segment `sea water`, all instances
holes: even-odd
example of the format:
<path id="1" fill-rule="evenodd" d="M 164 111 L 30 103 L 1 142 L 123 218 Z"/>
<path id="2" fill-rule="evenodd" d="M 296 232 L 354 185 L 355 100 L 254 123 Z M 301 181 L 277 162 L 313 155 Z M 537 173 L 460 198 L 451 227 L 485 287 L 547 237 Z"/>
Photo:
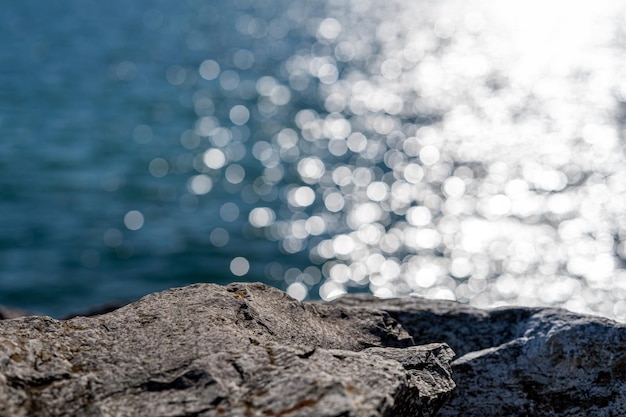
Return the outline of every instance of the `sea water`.
<path id="1" fill-rule="evenodd" d="M 501 305 L 552 305 L 626 320 L 626 175 L 623 140 L 626 95 L 623 22 L 625 8 L 616 2 L 553 2 L 298 0 L 178 1 L 41 2 L 25 0 L 4 6 L 0 22 L 0 303 L 58 316 L 112 300 L 128 301 L 154 291 L 197 282 L 263 281 L 285 290 L 294 297 L 331 299 L 347 292 L 368 291 L 382 297 L 416 295 L 457 300 L 482 307 Z"/>

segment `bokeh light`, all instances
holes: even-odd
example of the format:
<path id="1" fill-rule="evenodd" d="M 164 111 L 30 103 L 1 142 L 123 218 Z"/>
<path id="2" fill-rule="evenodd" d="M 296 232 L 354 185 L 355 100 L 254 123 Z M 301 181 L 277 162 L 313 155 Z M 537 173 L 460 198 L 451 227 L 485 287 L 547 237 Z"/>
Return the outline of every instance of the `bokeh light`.
<path id="1" fill-rule="evenodd" d="M 225 221 L 233 221 L 241 210 L 248 212 L 247 222 L 261 239 L 275 240 L 283 254 L 308 253 L 310 263 L 323 273 L 321 283 L 287 282 L 285 289 L 296 299 L 307 298 L 315 287 L 322 299 L 331 299 L 348 291 L 365 289 L 385 298 L 410 294 L 453 299 L 485 307 L 502 304 L 556 305 L 614 316 L 624 311 L 619 301 L 624 292 L 610 292 L 624 256 L 622 205 L 609 202 L 624 193 L 621 147 L 615 121 L 618 117 L 621 65 L 610 51 L 596 47 L 613 40 L 606 27 L 600 32 L 579 30 L 593 22 L 608 24 L 608 3 L 598 8 L 577 2 L 545 7 L 537 2 L 500 5 L 483 2 L 358 3 L 345 0 L 311 11 L 312 2 L 294 2 L 270 18 L 244 1 L 236 29 L 257 46 L 235 52 L 231 63 L 209 55 L 198 68 L 203 89 L 205 82 L 217 82 L 221 89 L 209 96 L 212 103 L 236 101 L 238 96 L 257 103 L 231 106 L 226 120 L 202 115 L 196 124 L 197 135 L 211 138 L 212 146 L 201 152 L 205 167 L 223 171 L 227 182 L 238 187 L 242 199 L 258 207 L 221 206 L 220 214 Z M 235 165 L 230 140 L 215 141 L 215 130 L 228 121 L 234 126 L 247 124 L 252 142 L 245 145 L 252 152 Z M 261 64 L 275 41 L 289 35 L 292 48 L 283 49 L 278 68 L 269 75 Z M 167 81 L 176 83 L 184 76 L 174 67 Z M 606 291 L 603 297 L 589 298 L 586 294 Z M 564 7 L 574 13 L 566 18 L 560 14 Z"/>
<path id="2" fill-rule="evenodd" d="M 144 223 L 144 216 L 140 211 L 136 210 L 131 210 L 125 214 L 124 219 L 124 223 L 127 228 L 134 231 L 139 229 L 143 227 Z"/>
<path id="3" fill-rule="evenodd" d="M 152 3 L 136 20 L 144 32 L 170 41 L 156 44 L 138 58 L 129 53 L 111 60 L 104 97 L 131 91 L 143 100 L 132 101 L 140 115 L 131 122 L 109 122 L 124 115 L 113 98 L 108 113 L 94 112 L 93 121 L 102 119 L 140 161 L 140 169 L 128 169 L 106 145 L 82 154 L 68 146 L 41 152 L 69 178 L 73 164 L 92 154 L 110 161 L 106 172 L 95 171 L 97 192 L 104 193 L 114 209 L 113 220 L 85 222 L 85 243 L 73 252 L 73 262 L 93 271 L 114 260 L 153 259 L 144 276 L 170 268 L 195 279 L 221 282 L 242 277 L 270 282 L 297 299 L 332 299 L 348 292 L 367 291 L 381 297 L 414 295 L 457 300 L 481 307 L 505 305 L 551 305 L 626 320 L 626 173 L 623 142 L 626 114 L 626 60 L 623 49 L 625 6 L 608 0 L 538 1 L 433 0 L 376 2 L 355 0 L 239 0 L 216 4 L 193 0 L 181 3 Z M 157 73 L 162 96 L 145 80 Z M 27 242 L 38 237 L 35 229 L 14 239 Z M 44 56 L 45 48 L 35 45 L 25 55 Z M 52 71 L 45 88 L 61 84 Z M 55 197 L 68 191 L 61 186 L 54 186 Z M 76 121 L 85 116 L 83 109 L 75 109 Z M 9 132 L 20 142 L 19 128 Z"/>
<path id="4" fill-rule="evenodd" d="M 249 272 L 250 267 L 249 263 L 247 259 L 243 257 L 236 257 L 231 261 L 230 265 L 230 269 L 233 275 L 240 277 L 245 275 Z"/>

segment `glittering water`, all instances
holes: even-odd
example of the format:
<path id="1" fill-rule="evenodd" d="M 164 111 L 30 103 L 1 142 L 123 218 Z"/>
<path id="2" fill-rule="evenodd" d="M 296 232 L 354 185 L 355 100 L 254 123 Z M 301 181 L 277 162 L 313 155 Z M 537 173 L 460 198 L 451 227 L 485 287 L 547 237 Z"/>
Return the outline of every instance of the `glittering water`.
<path id="1" fill-rule="evenodd" d="M 626 92 L 623 41 L 624 7 L 615 2 L 463 1 L 257 1 L 211 2 L 192 0 L 185 2 L 111 2 L 95 6 L 76 1 L 43 6 L 31 0 L 11 6 L 0 22 L 0 37 L 10 46 L 1 50 L 0 183 L 0 301 L 56 314 L 114 298 L 129 299 L 165 287 L 200 281 L 262 280 L 287 290 L 293 297 L 330 299 L 349 291 L 369 291 L 383 297 L 413 294 L 458 300 L 480 306 L 508 304 L 555 305 L 626 320 L 626 181 L 622 141 Z"/>

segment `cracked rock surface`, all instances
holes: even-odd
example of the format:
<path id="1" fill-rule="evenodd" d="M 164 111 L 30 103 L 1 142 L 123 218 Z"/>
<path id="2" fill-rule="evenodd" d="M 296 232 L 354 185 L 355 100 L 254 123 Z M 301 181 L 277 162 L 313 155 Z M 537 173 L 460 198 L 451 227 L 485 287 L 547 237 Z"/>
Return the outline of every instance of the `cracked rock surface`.
<path id="1" fill-rule="evenodd" d="M 416 346 L 412 336 L 389 313 L 374 306 L 350 306 L 298 302 L 280 291 L 264 285 L 247 283 L 225 286 L 202 284 L 156 293 L 109 313 L 91 317 L 77 317 L 64 321 L 39 316 L 23 317 L 0 321 L 0 416 L 251 416 L 314 416 L 318 417 L 381 416 L 433 416 L 455 387 L 449 368 L 454 352 L 438 338 Z"/>
<path id="2" fill-rule="evenodd" d="M 417 345 L 427 340 L 446 341 L 458 355 L 452 363 L 453 374 L 457 387 L 438 415 L 446 417 L 458 416 L 473 417 L 496 416 L 566 416 L 570 417 L 605 416 L 623 416 L 626 409 L 626 325 L 606 319 L 576 314 L 564 310 L 544 308 L 504 308 L 492 310 L 482 310 L 454 302 L 411 298 L 382 300 L 366 295 L 355 295 L 336 300 L 335 305 L 375 308 L 387 312 L 412 335 Z"/>
<path id="3" fill-rule="evenodd" d="M 45 317 L 20 317 L 0 321 L 0 416 L 232 416 L 257 417 L 444 416 L 570 416 L 622 416 L 626 408 L 626 326 L 610 320 L 546 308 L 505 308 L 485 311 L 454 302 L 408 298 L 381 300 L 368 295 L 350 295 L 330 303 L 301 303 L 266 285 L 245 283 L 225 286 L 202 284 L 156 293 L 109 313 L 61 321 Z M 7 318 L 26 313 L 8 311 Z"/>

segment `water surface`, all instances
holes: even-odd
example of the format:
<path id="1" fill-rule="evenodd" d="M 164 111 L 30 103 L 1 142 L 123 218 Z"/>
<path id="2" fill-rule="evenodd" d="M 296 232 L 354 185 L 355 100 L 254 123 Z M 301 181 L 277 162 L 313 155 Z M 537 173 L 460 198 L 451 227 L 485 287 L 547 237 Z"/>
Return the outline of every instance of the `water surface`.
<path id="1" fill-rule="evenodd" d="M 392 2 L 334 0 L 322 1 L 135 1 L 131 5 L 114 0 L 101 4 L 76 1 L 48 4 L 28 0 L 7 7 L 0 20 L 0 303 L 57 315 L 114 299 L 130 300 L 156 290 L 196 282 L 263 281 L 288 291 L 294 298 L 332 298 L 350 291 L 368 291 L 383 297 L 416 294 L 488 306 L 508 304 L 555 305 L 626 320 L 625 231 L 626 184 L 623 153 L 624 109 L 623 6 L 614 2 L 541 2 L 440 1 Z"/>

